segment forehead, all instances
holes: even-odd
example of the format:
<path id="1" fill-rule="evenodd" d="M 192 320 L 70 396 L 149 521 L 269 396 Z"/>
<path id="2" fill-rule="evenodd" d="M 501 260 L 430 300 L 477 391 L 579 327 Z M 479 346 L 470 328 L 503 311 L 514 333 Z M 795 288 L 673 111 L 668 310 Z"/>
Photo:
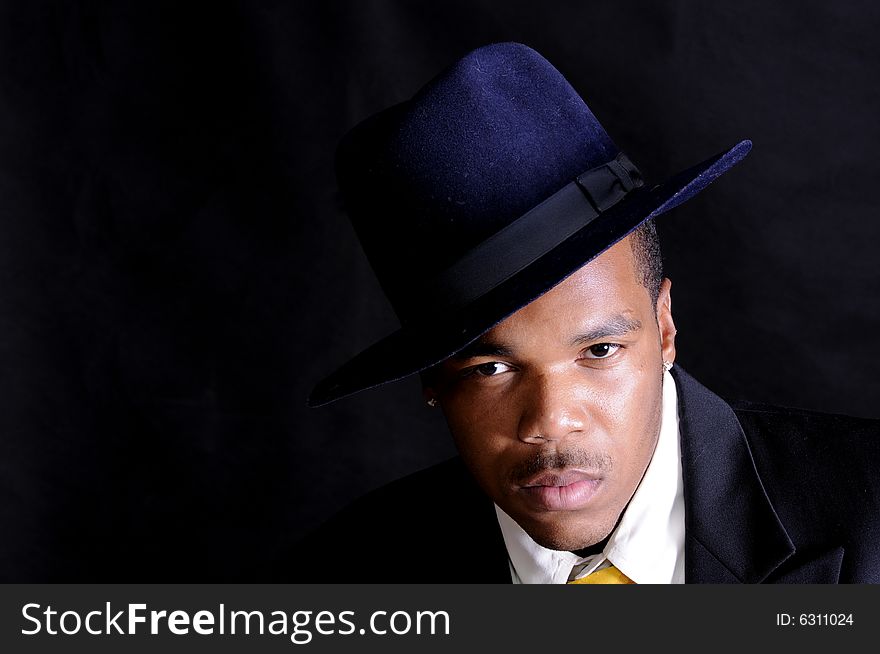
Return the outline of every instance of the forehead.
<path id="1" fill-rule="evenodd" d="M 648 291 L 639 281 L 630 239 L 628 237 L 610 248 L 543 295 L 527 305 L 500 323 L 482 337 L 479 341 L 516 340 L 526 339 L 531 335 L 546 335 L 550 332 L 568 333 L 573 330 L 583 330 L 612 316 L 630 316 L 650 309 L 650 297 Z"/>

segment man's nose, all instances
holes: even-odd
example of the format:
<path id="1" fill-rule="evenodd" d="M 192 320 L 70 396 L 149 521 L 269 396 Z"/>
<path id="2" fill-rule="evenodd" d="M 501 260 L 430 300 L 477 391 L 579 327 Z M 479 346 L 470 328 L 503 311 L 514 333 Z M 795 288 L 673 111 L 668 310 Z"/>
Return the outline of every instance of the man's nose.
<path id="1" fill-rule="evenodd" d="M 559 441 L 574 433 L 583 432 L 587 424 L 586 405 L 578 384 L 566 372 L 535 375 L 524 387 L 520 401 L 522 407 L 518 429 L 518 438 L 523 442 L 533 444 L 542 444 L 548 441 Z"/>

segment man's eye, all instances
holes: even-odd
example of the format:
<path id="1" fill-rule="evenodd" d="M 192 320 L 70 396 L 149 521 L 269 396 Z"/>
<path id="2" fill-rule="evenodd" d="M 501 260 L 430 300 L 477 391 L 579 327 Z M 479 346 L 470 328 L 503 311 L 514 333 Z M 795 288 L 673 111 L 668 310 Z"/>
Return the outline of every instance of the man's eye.
<path id="1" fill-rule="evenodd" d="M 497 375 L 510 369 L 510 366 L 501 362 L 490 362 L 478 365 L 471 369 L 472 372 L 480 376 L 488 377 Z"/>
<path id="2" fill-rule="evenodd" d="M 608 343 L 601 343 L 588 347 L 585 353 L 586 354 L 585 358 L 592 359 L 601 359 L 608 358 L 619 350 L 621 346 L 616 344 Z"/>

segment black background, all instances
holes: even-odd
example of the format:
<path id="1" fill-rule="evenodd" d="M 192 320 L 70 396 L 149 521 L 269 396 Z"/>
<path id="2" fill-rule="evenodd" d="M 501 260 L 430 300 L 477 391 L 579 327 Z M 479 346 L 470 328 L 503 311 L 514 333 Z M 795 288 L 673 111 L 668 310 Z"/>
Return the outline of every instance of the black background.
<path id="1" fill-rule="evenodd" d="M 512 39 L 534 46 L 565 74 L 622 148 L 654 183 L 747 137 L 756 145 L 744 163 L 659 222 L 678 329 L 678 362 L 720 395 L 880 418 L 878 222 L 876 218 L 880 100 L 880 11 L 873 2 L 487 2 L 474 2 L 13 3 L 0 7 L 0 581 L 256 581 L 254 568 L 281 555 L 293 540 L 361 492 L 454 453 L 439 412 L 424 408 L 415 377 L 314 411 L 304 401 L 315 381 L 397 326 L 339 205 L 331 164 L 337 138 L 364 116 L 406 98 L 440 69 L 476 46 Z"/>

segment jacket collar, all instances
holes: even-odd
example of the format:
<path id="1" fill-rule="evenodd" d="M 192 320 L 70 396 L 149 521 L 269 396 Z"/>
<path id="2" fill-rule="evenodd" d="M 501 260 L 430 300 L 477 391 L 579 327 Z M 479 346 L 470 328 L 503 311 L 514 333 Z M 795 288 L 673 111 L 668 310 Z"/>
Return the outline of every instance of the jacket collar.
<path id="1" fill-rule="evenodd" d="M 685 552 L 685 579 L 687 583 L 757 583 L 764 580 L 795 552 L 795 548 L 770 502 L 757 471 L 743 430 L 732 408 L 680 368 L 676 367 L 672 370 L 678 389 L 682 464 L 686 523 Z"/>

